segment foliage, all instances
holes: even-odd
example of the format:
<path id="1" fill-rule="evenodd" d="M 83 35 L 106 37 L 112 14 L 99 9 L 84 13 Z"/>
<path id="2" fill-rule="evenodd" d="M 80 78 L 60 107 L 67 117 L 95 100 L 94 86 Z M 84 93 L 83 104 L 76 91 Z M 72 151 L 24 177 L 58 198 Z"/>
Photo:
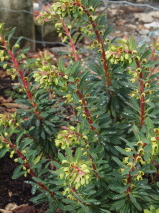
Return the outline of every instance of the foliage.
<path id="1" fill-rule="evenodd" d="M 0 158 L 10 151 L 10 157 L 20 164 L 14 171 L 13 178 L 17 178 L 22 175 L 31 175 L 33 180 L 26 182 L 32 185 L 32 195 L 38 190 L 39 194 L 31 199 L 34 203 L 49 201 L 49 212 L 53 213 L 59 208 L 64 212 L 89 213 L 93 212 L 120 213 L 135 213 L 152 210 L 151 206 L 158 207 L 159 197 L 158 169 L 159 141 L 159 98 L 158 79 L 159 73 L 153 73 L 157 62 L 157 50 L 159 46 L 157 39 L 152 38 L 152 45 L 145 44 L 140 47 L 132 37 L 128 38 L 110 40 L 108 36 L 113 31 L 105 19 L 104 10 L 97 17 L 95 11 L 100 4 L 100 0 L 60 0 L 52 5 L 47 6 L 44 11 L 39 14 L 38 21 L 42 24 L 46 22 L 56 22 L 55 27 L 63 41 L 72 47 L 72 53 L 61 52 L 57 66 L 51 62 L 48 53 L 40 56 L 36 61 L 32 59 L 20 64 L 20 60 L 25 58 L 25 53 L 29 49 L 25 48 L 15 55 L 16 51 L 19 47 L 20 38 L 12 48 L 8 43 L 15 29 L 7 32 L 2 24 L 0 25 L 1 45 L 0 56 L 1 64 L 13 78 L 18 77 L 20 85 L 17 89 L 25 95 L 15 101 L 26 107 L 13 115 L 7 114 L 1 115 L 0 126 Z M 79 40 L 86 36 L 91 40 L 90 51 L 90 57 L 82 59 L 80 57 L 81 49 L 76 47 Z M 24 70 L 29 67 L 35 70 L 25 77 Z M 67 114 L 71 111 L 70 119 L 68 121 Z M 16 152 L 18 158 L 13 157 Z M 62 56 L 67 54 L 67 58 Z"/>
<path id="2" fill-rule="evenodd" d="M 155 213 L 159 212 L 159 208 L 157 209 L 155 209 L 151 204 L 150 209 L 150 211 L 146 209 L 144 209 L 144 213 Z"/>

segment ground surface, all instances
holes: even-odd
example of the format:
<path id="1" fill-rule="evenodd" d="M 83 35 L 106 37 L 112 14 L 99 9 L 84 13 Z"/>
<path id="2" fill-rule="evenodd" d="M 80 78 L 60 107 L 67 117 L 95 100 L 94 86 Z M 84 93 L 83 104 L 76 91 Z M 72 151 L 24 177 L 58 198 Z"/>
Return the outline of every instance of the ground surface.
<path id="1" fill-rule="evenodd" d="M 0 160 L 0 209 L 4 208 L 8 203 L 12 203 L 14 202 L 18 205 L 24 204 L 28 204 L 34 206 L 29 200 L 32 196 L 30 191 L 32 190 L 29 185 L 23 182 L 29 179 L 29 177 L 26 178 L 22 177 L 15 180 L 11 179 L 13 172 L 17 165 L 7 155 Z M 141 34 L 140 31 L 146 29 L 144 23 L 139 21 L 134 18 L 134 13 L 139 13 L 148 11 L 144 8 L 140 8 L 133 10 L 129 5 L 129 10 L 123 5 L 120 6 L 117 12 L 117 6 L 110 6 L 110 12 L 108 13 L 108 17 L 113 18 L 114 27 L 118 30 L 112 35 L 121 37 L 126 36 L 134 35 L 138 38 L 146 38 L 149 32 Z M 13 83 L 8 75 L 7 77 L 5 70 L 0 69 L 0 113 L 8 112 L 11 113 L 17 110 L 17 106 L 12 101 L 12 97 L 6 97 L 5 92 L 11 88 Z M 45 212 L 47 208 L 47 204 L 45 203 L 40 206 L 35 206 L 36 212 Z M 140 1 L 140 3 L 148 3 L 155 6 L 159 8 L 159 3 L 156 1 Z M 24 213 L 33 213 L 30 210 Z M 114 15 L 111 14 L 114 12 Z M 129 1 L 132 2 L 134 1 Z"/>

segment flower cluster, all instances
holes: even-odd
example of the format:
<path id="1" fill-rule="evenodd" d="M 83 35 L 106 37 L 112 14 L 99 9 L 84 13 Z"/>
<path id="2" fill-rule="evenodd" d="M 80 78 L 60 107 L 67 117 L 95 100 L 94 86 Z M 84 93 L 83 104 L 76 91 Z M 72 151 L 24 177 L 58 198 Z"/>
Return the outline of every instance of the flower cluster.
<path id="1" fill-rule="evenodd" d="M 109 61 L 113 64 L 118 64 L 119 62 L 131 64 L 133 62 L 133 58 L 135 60 L 140 60 L 138 56 L 137 55 L 137 51 L 135 50 L 131 50 L 131 48 L 130 47 L 127 39 L 123 38 L 122 40 L 117 40 L 115 41 L 119 44 L 118 45 L 110 44 L 108 46 L 108 50 L 104 53 L 106 54 L 106 58 L 110 60 Z"/>
<path id="2" fill-rule="evenodd" d="M 89 24 L 89 25 L 81 27 L 80 30 L 81 32 L 89 36 L 90 36 L 94 35 L 93 28 L 91 24 Z"/>
<path id="3" fill-rule="evenodd" d="M 152 136 L 150 140 L 151 140 L 152 151 L 151 152 L 152 159 L 155 159 L 157 156 L 159 152 L 159 128 L 155 128 L 154 131 L 155 136 L 153 138 Z"/>
<path id="4" fill-rule="evenodd" d="M 45 65 L 49 63 L 51 64 L 55 64 L 56 63 L 56 59 L 54 58 L 53 57 L 51 53 L 47 50 L 43 50 L 45 51 L 39 51 L 37 60 L 35 61 L 35 65 L 38 67 L 42 67 L 40 66 Z"/>
<path id="5" fill-rule="evenodd" d="M 66 79 L 68 79 L 68 76 L 64 74 L 60 73 L 60 72 L 56 66 L 49 64 L 46 63 L 46 64 L 42 66 L 37 70 L 39 71 L 34 71 L 34 75 L 33 76 L 36 82 L 40 84 L 42 88 L 46 88 L 54 86 L 58 86 L 57 85 L 61 87 L 61 91 L 62 90 L 66 89 L 67 85 L 67 83 Z"/>
<path id="6" fill-rule="evenodd" d="M 55 141 L 55 145 L 60 147 L 62 149 L 66 149 L 66 147 L 70 147 L 75 145 L 79 145 L 83 144 L 84 146 L 85 142 L 83 140 L 89 139 L 87 137 L 87 136 L 79 134 L 76 129 L 72 126 L 68 127 L 70 128 L 64 128 L 66 129 L 62 130 L 59 132 Z"/>
<path id="7" fill-rule="evenodd" d="M 131 155 L 123 158 L 123 163 L 127 166 L 124 168 L 120 169 L 121 174 L 122 173 L 124 172 L 126 168 L 130 168 L 130 172 L 132 172 L 135 170 L 139 170 L 136 172 L 138 173 L 134 175 L 133 179 L 134 181 L 143 179 L 144 172 L 139 169 L 142 166 L 140 165 L 145 165 L 149 163 L 153 160 L 155 160 L 159 152 L 159 128 L 155 128 L 157 129 L 154 129 L 154 136 L 151 136 L 148 141 L 147 139 L 146 141 L 142 140 L 138 141 L 136 145 L 137 145 L 137 151 L 134 150 L 136 149 L 129 148 L 125 148 L 125 152 L 131 153 L 129 154 Z M 147 155 L 145 150 L 146 150 L 148 145 L 151 145 L 151 149 L 149 153 L 149 155 Z M 127 179 L 124 179 L 123 182 L 126 183 L 127 183 Z"/>
<path id="8" fill-rule="evenodd" d="M 39 16 L 37 18 L 39 23 L 44 24 L 44 22 L 47 22 L 53 20 L 58 19 L 58 20 L 65 17 L 69 15 L 74 16 L 74 14 L 77 14 L 77 9 L 74 4 L 75 3 L 80 4 L 81 2 L 81 0 L 61 0 L 57 2 L 56 2 L 43 8 L 46 10 L 44 12 L 40 12 Z M 79 15 L 83 10 L 83 8 L 82 7 L 78 7 L 78 9 Z"/>
<path id="9" fill-rule="evenodd" d="M 18 126 L 20 124 L 17 123 L 16 114 L 16 113 L 12 114 L 0 114 L 0 126 L 3 126 L 5 128 L 14 126 Z"/>
<path id="10" fill-rule="evenodd" d="M 75 189 L 79 189 L 82 186 L 89 184 L 90 181 L 92 177 L 92 170 L 91 166 L 92 162 L 90 161 L 85 161 L 81 160 L 77 162 L 71 162 L 71 163 L 66 160 L 63 160 L 62 162 L 62 166 L 59 170 L 59 178 L 61 179 L 65 179 L 71 187 L 75 187 Z M 62 193 L 66 194 L 66 191 L 65 191 Z"/>
<path id="11" fill-rule="evenodd" d="M 102 43 L 98 43 L 100 42 L 97 40 L 95 40 L 91 43 L 90 48 L 92 50 L 96 48 L 98 49 L 98 53 L 102 53 L 103 52 L 102 47 Z M 105 44 L 107 44 L 111 41 L 110 40 L 106 38 L 105 40 Z M 99 34 L 102 35 L 103 33 L 103 31 L 99 31 Z"/>
<path id="12" fill-rule="evenodd" d="M 156 91 L 153 89 L 151 89 L 151 85 L 150 82 L 145 82 L 144 85 L 142 93 L 141 92 L 139 89 L 136 89 L 131 92 L 130 96 L 135 98 L 138 99 L 142 97 L 143 95 L 145 98 L 145 102 L 149 102 L 150 100 L 148 99 L 150 94 L 152 94 Z M 130 82 L 134 83 L 136 82 L 138 83 L 140 77 L 140 73 L 142 72 L 148 74 L 150 73 L 150 69 L 148 68 L 144 68 L 144 66 L 141 70 L 141 68 L 137 68 L 134 70 L 128 69 L 128 74 L 130 74 L 133 78 L 130 79 Z M 143 60 L 146 61 L 146 60 L 147 59 Z"/>

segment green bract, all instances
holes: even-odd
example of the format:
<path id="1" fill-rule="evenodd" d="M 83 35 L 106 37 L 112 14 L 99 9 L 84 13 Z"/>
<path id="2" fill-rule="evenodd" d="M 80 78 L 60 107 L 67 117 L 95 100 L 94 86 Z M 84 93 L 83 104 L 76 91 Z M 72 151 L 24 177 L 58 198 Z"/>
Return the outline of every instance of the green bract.
<path id="1" fill-rule="evenodd" d="M 0 115 L 0 158 L 9 152 L 14 161 L 20 163 L 12 175 L 15 179 L 22 175 L 26 176 L 31 175 L 32 181 L 27 182 L 32 185 L 33 196 L 38 189 L 39 194 L 31 199 L 34 203 L 49 202 L 48 213 L 52 213 L 59 209 L 63 212 L 70 213 L 95 213 L 99 212 L 112 213 L 124 213 L 157 212 L 159 205 L 159 186 L 158 182 L 159 144 L 159 91 L 158 80 L 159 74 L 155 69 L 157 64 L 159 41 L 153 38 L 153 46 L 146 44 L 139 46 L 133 38 L 109 39 L 108 35 L 114 31 L 106 20 L 104 11 L 97 15 L 96 9 L 101 4 L 101 0 L 60 0 L 51 5 L 46 6 L 37 18 L 40 23 L 50 22 L 55 24 L 58 34 L 62 41 L 70 47 L 68 52 L 60 52 L 60 57 L 58 63 L 52 59 L 51 54 L 47 51 L 40 52 L 37 59 L 25 60 L 25 64 L 21 62 L 29 48 L 17 51 L 21 37 L 12 48 L 8 43 L 15 29 L 6 32 L 4 24 L 0 24 L 0 40 L 2 48 L 0 52 L 0 64 L 13 78 L 17 77 L 19 84 L 15 89 L 20 92 L 19 98 L 14 101 L 22 106 L 14 115 L 7 114 Z M 86 50 L 77 45 L 84 37 L 89 38 L 90 44 Z M 24 75 L 26 68 L 30 70 L 28 76 Z M 88 57 L 81 58 L 81 54 L 86 52 Z"/>

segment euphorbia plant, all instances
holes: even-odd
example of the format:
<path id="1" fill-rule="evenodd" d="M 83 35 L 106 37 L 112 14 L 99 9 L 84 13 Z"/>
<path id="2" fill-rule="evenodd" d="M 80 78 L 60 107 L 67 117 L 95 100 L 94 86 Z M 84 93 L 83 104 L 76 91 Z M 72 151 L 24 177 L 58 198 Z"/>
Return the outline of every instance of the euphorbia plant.
<path id="1" fill-rule="evenodd" d="M 1 37 L 1 44 L 3 48 L 0 53 L 1 57 L 1 63 L 5 69 L 9 58 L 12 63 L 8 71 L 13 77 L 17 76 L 20 83 L 19 90 L 24 92 L 24 98 L 15 100 L 28 108 L 19 110 L 13 115 L 1 115 L 1 146 L 0 157 L 4 156 L 6 152 L 10 152 L 10 158 L 14 157 L 15 152 L 18 156 L 14 160 L 20 164 L 13 173 L 13 178 L 17 178 L 21 175 L 31 175 L 34 180 L 28 182 L 33 186 L 33 195 L 37 189 L 41 192 L 38 196 L 31 199 L 35 203 L 49 201 L 49 212 L 55 212 L 58 207 L 64 212 L 90 212 L 137 213 L 150 208 L 151 205 L 158 207 L 159 197 L 158 170 L 159 138 L 158 117 L 159 113 L 158 94 L 158 73 L 153 74 L 157 60 L 157 49 L 159 45 L 157 39 L 152 39 L 153 45 L 144 44 L 140 46 L 131 38 L 116 39 L 110 40 L 107 36 L 113 31 L 106 21 L 104 11 L 96 17 L 96 9 L 102 1 L 96 0 L 61 0 L 45 7 L 38 17 L 39 23 L 55 22 L 55 27 L 63 41 L 72 47 L 72 53 L 62 53 L 69 57 L 60 57 L 58 65 L 50 62 L 51 56 L 47 53 L 43 54 L 36 60 L 28 60 L 21 65 L 20 60 L 25 57 L 25 49 L 17 55 L 15 51 L 19 41 L 10 49 L 9 41 L 13 31 L 6 32 L 2 23 L 0 27 Z M 81 59 L 80 55 L 82 51 L 77 45 L 82 36 L 86 36 L 91 40 L 89 57 Z M 27 77 L 24 71 L 32 63 L 36 67 Z M 65 119 L 69 112 L 70 119 Z M 12 137 L 14 133 L 14 139 L 16 134 L 16 142 Z"/>

